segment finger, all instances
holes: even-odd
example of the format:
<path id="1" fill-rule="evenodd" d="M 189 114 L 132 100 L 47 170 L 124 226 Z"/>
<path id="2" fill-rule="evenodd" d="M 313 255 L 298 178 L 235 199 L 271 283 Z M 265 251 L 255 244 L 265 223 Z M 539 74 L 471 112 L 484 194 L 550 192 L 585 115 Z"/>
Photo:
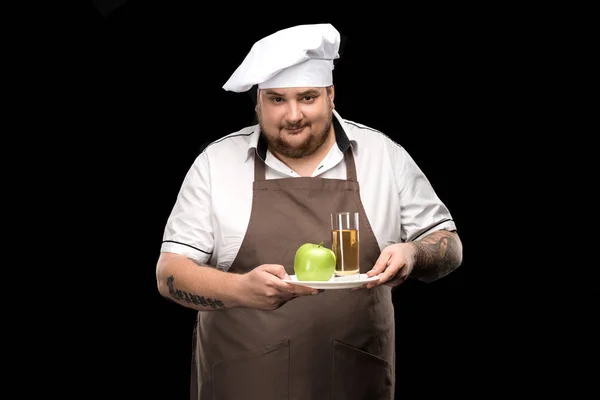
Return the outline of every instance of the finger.
<path id="1" fill-rule="evenodd" d="M 290 286 L 293 286 L 292 291 L 294 295 L 294 296 L 315 295 L 323 292 L 323 290 L 308 287 L 308 286 L 299 285 L 295 285 L 291 284 Z"/>
<path id="2" fill-rule="evenodd" d="M 381 278 L 377 280 L 368 283 L 363 286 L 367 289 L 371 289 L 380 285 L 384 283 L 381 282 Z"/>
<path id="3" fill-rule="evenodd" d="M 391 286 L 396 286 L 402 283 L 406 280 L 408 274 L 405 265 L 402 266 L 401 265 L 395 275 L 390 278 L 386 283 L 386 285 Z"/>
<path id="4" fill-rule="evenodd" d="M 383 251 L 378 258 L 376 262 L 371 270 L 367 272 L 367 276 L 371 277 L 375 275 L 377 275 L 381 273 L 385 270 L 388 265 L 391 255 L 391 253 L 385 249 Z"/>
<path id="5" fill-rule="evenodd" d="M 398 274 L 400 267 L 394 266 L 388 266 L 388 267 L 383 273 L 379 275 L 380 278 L 377 283 L 379 285 L 384 284 L 394 279 L 394 277 Z"/>
<path id="6" fill-rule="evenodd" d="M 392 287 L 398 286 L 399 285 L 403 283 L 406 279 L 405 278 L 407 277 L 400 277 L 397 275 L 391 280 L 385 283 L 385 285 Z"/>
<path id="7" fill-rule="evenodd" d="M 290 299 L 298 298 L 299 297 L 303 297 L 309 295 L 317 295 L 324 292 L 324 289 L 316 289 L 308 293 L 301 293 L 297 291 L 291 293 L 291 295 Z"/>
<path id="8" fill-rule="evenodd" d="M 296 284 L 282 281 L 278 281 L 280 282 L 275 284 L 280 290 L 288 293 L 292 295 L 292 297 L 296 297 L 300 296 L 317 294 L 322 292 L 324 290 L 319 290 L 311 287 L 300 284 Z"/>
<path id="9" fill-rule="evenodd" d="M 261 266 L 263 270 L 271 274 L 276 276 L 281 279 L 285 279 L 289 280 L 290 279 L 283 266 L 278 264 L 265 264 Z"/>
<path id="10" fill-rule="evenodd" d="M 406 263 L 404 256 L 400 253 L 396 253 L 395 256 L 390 259 L 390 266 L 393 266 L 393 268 L 388 267 L 389 271 L 385 270 L 390 275 L 386 277 L 385 284 L 391 286 L 395 286 L 403 282 L 408 274 Z"/>
<path id="11" fill-rule="evenodd" d="M 379 275 L 379 280 L 375 282 L 369 283 L 369 288 L 389 283 L 400 276 L 405 265 L 406 265 L 404 257 L 402 253 L 398 251 L 394 252 L 390 251 L 386 266 L 386 267 Z"/>
<path id="12" fill-rule="evenodd" d="M 392 266 L 388 266 L 382 273 L 378 275 L 379 279 L 373 281 L 366 284 L 366 288 L 369 289 L 385 284 L 395 277 L 398 271 L 397 267 Z"/>

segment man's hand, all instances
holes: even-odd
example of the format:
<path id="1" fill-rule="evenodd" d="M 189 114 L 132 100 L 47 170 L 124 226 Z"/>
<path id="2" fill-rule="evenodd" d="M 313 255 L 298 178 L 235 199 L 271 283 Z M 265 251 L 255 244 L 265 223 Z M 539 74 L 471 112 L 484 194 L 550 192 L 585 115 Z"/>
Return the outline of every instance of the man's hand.
<path id="1" fill-rule="evenodd" d="M 399 243 L 388 246 L 384 249 L 373 267 L 367 274 L 370 277 L 379 275 L 379 279 L 375 281 L 367 283 L 364 287 L 368 289 L 384 284 L 391 286 L 396 286 L 404 282 L 412 271 L 415 263 L 416 250 L 414 246 L 408 243 Z"/>
<path id="2" fill-rule="evenodd" d="M 292 284 L 284 281 L 291 279 L 283 266 L 275 264 L 263 264 L 249 272 L 240 276 L 240 294 L 242 304 L 247 307 L 263 310 L 274 310 L 279 308 L 284 304 L 294 298 L 306 295 L 318 294 L 319 290 L 299 285 Z"/>

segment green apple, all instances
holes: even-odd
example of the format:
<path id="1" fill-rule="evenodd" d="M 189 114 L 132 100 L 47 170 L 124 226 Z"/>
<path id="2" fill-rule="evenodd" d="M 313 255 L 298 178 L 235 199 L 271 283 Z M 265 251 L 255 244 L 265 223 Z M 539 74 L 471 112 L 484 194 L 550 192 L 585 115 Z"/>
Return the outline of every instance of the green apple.
<path id="1" fill-rule="evenodd" d="M 322 246 L 323 242 L 319 244 L 307 243 L 300 246 L 297 250 L 294 261 L 294 272 L 299 281 L 328 281 L 333 275 L 335 271 L 336 261 L 335 253 L 331 249 Z"/>

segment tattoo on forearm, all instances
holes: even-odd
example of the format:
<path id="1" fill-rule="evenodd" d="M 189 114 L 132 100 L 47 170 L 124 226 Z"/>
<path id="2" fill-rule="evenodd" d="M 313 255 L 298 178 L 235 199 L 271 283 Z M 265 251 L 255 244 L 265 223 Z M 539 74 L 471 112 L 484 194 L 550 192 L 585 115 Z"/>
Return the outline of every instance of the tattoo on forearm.
<path id="1" fill-rule="evenodd" d="M 209 306 L 213 308 L 218 308 L 226 306 L 221 300 L 213 299 L 202 296 L 191 294 L 181 290 L 175 289 L 174 284 L 174 276 L 170 275 L 167 279 L 167 283 L 169 290 L 170 296 L 177 300 L 180 300 L 197 305 L 205 306 Z"/>
<path id="2" fill-rule="evenodd" d="M 462 254 L 461 245 L 459 240 L 454 233 L 446 231 L 436 231 L 422 239 L 413 243 L 416 249 L 416 264 L 427 275 L 432 275 L 436 277 L 441 277 L 449 273 L 460 265 L 462 260 Z"/>

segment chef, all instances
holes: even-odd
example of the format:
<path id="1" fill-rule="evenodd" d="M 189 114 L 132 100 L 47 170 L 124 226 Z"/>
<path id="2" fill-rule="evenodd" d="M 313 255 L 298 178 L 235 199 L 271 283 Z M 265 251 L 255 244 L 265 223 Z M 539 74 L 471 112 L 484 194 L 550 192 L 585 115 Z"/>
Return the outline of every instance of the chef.
<path id="1" fill-rule="evenodd" d="M 191 399 L 273 400 L 278 399 L 313 400 L 393 399 L 395 387 L 395 330 L 391 288 L 410 278 L 430 282 L 444 277 L 462 263 L 462 246 L 451 215 L 413 159 L 404 148 L 376 129 L 342 118 L 335 109 L 333 77 L 334 61 L 339 58 L 340 34 L 330 23 L 295 26 L 281 30 L 257 41 L 223 87 L 226 91 L 243 92 L 255 89 L 257 124 L 240 129 L 209 144 L 196 158 L 187 173 L 167 221 L 156 273 L 159 291 L 165 297 L 181 305 L 198 311 L 193 337 Z M 330 212 L 359 212 L 360 273 L 380 278 L 357 289 L 319 290 L 290 283 L 296 250 L 304 243 L 319 243 L 331 247 Z M 384 82 L 376 81 L 369 103 L 378 101 L 376 93 L 386 90 Z"/>

